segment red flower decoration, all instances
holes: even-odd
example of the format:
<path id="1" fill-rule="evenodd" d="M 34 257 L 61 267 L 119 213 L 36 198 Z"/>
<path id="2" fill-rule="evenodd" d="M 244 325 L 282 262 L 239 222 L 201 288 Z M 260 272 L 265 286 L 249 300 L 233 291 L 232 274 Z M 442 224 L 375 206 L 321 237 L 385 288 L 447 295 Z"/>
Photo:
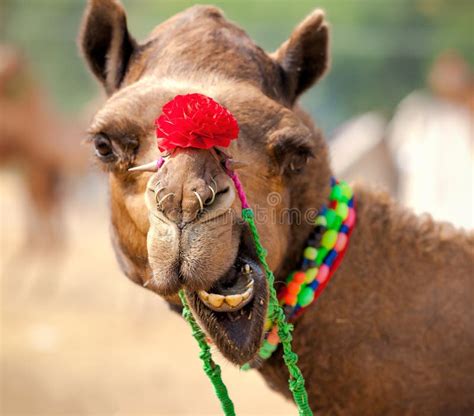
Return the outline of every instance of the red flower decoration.
<path id="1" fill-rule="evenodd" d="M 215 146 L 228 147 L 232 139 L 236 139 L 239 133 L 239 128 L 236 120 L 232 114 L 225 108 L 211 98 L 201 94 L 178 95 L 162 107 L 162 114 L 155 121 L 158 146 L 161 151 L 192 147 L 192 148 L 209 149 Z"/>

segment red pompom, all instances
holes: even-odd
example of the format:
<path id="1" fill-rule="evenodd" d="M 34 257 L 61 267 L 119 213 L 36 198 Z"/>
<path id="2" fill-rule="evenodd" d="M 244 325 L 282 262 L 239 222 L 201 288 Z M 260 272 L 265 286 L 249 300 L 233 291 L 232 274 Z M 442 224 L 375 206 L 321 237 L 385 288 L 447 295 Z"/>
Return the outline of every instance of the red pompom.
<path id="1" fill-rule="evenodd" d="M 158 146 L 161 151 L 169 151 L 178 147 L 183 148 L 193 147 L 191 148 L 209 149 L 215 146 L 228 147 L 232 139 L 236 139 L 239 133 L 239 128 L 236 120 L 232 114 L 225 108 L 211 98 L 201 94 L 194 93 L 186 95 L 178 95 L 162 107 L 162 114 L 155 121 Z"/>

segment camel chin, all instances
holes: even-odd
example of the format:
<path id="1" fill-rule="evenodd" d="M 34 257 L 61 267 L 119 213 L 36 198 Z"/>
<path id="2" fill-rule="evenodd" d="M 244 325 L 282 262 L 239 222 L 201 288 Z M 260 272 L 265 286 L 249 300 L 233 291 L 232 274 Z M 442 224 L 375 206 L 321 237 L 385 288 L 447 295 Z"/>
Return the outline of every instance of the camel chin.
<path id="1" fill-rule="evenodd" d="M 208 290 L 193 291 L 185 290 L 189 305 L 201 326 L 222 354 L 229 360 L 238 365 L 253 361 L 263 340 L 265 323 L 268 301 L 268 287 L 265 274 L 257 260 L 255 255 L 247 250 L 243 242 L 233 266 Z"/>

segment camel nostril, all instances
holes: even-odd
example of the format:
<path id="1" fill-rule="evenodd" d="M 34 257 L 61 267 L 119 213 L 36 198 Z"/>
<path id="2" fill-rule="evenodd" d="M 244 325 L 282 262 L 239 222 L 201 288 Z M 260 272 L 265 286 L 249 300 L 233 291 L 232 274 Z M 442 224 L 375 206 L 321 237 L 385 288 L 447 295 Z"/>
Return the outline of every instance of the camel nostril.
<path id="1" fill-rule="evenodd" d="M 229 187 L 226 187 L 226 188 L 216 193 L 216 197 L 226 194 L 229 190 Z"/>

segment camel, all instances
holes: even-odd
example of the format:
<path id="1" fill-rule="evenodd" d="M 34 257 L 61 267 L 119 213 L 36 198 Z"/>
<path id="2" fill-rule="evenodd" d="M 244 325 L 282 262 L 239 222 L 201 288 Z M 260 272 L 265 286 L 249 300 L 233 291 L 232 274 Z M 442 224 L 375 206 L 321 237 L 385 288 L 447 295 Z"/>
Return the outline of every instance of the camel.
<path id="1" fill-rule="evenodd" d="M 10 45 L 0 45 L 0 117 L 0 162 L 1 166 L 12 165 L 18 166 L 24 180 L 29 198 L 30 207 L 27 212 L 26 231 L 27 240 L 26 245 L 30 248 L 58 248 L 63 240 L 64 232 L 61 222 L 62 185 L 66 176 L 85 173 L 89 158 L 85 148 L 77 148 L 83 134 L 82 121 L 76 124 L 63 119 L 48 101 L 45 94 L 32 74 L 26 60 L 18 49 Z"/>
<path id="2" fill-rule="evenodd" d="M 124 9 L 116 0 L 90 0 L 85 11 L 78 44 L 90 69 L 110 97 L 95 116 L 89 129 L 91 144 L 109 179 L 112 241 L 121 269 L 130 280 L 163 297 L 174 311 L 182 310 L 177 291 L 184 289 L 192 311 L 211 340 L 227 360 L 239 366 L 255 358 L 263 338 L 268 288 L 247 229 L 239 219 L 240 207 L 233 184 L 208 151 L 189 148 L 176 153 L 156 172 L 132 172 L 128 169 L 160 158 L 153 124 L 163 105 L 179 94 L 200 93 L 213 98 L 235 115 L 240 127 L 240 135 L 227 150 L 234 160 L 247 164 L 238 171 L 252 208 L 279 216 L 289 209 L 300 211 L 322 207 L 329 198 L 331 171 L 327 146 L 319 129 L 298 104 L 298 97 L 324 75 L 329 61 L 329 28 L 322 10 L 314 11 L 296 27 L 288 40 L 272 53 L 266 53 L 214 6 L 193 6 L 156 27 L 141 44 L 129 33 Z M 294 322 L 293 345 L 305 380 L 311 408 L 317 415 L 469 415 L 474 410 L 474 328 L 472 324 L 472 276 L 474 237 L 447 224 L 435 223 L 429 216 L 418 217 L 402 207 L 384 193 L 361 185 L 353 187 L 358 218 L 342 263 L 318 301 Z M 263 244 L 268 250 L 267 260 L 275 275 L 275 286 L 282 286 L 290 271 L 295 269 L 313 225 L 310 221 L 271 221 L 269 216 L 257 223 Z M 242 309 L 223 311 L 204 302 L 196 293 L 204 290 L 218 295 L 235 291 L 249 272 L 253 277 L 253 297 Z M 257 369 L 272 388 L 289 398 L 288 375 L 279 347 L 269 359 L 258 362 Z"/>

